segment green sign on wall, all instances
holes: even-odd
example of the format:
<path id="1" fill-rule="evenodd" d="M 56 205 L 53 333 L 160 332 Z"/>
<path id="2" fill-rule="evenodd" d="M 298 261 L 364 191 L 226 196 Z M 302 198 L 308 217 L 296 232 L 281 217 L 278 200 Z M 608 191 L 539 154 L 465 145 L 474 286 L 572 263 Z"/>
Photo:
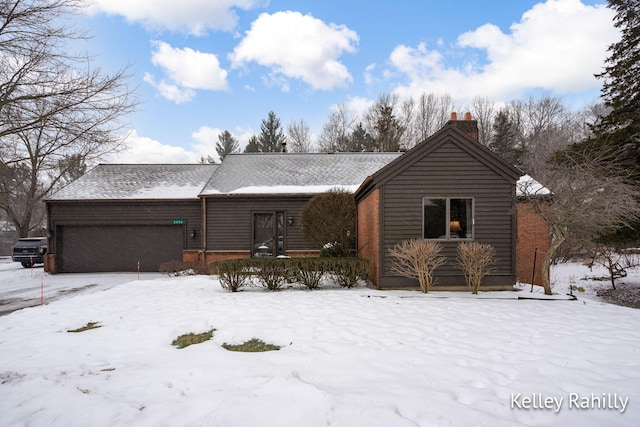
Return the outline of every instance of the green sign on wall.
<path id="1" fill-rule="evenodd" d="M 181 225 L 185 224 L 185 220 L 183 219 L 174 219 L 172 222 L 173 225 Z"/>

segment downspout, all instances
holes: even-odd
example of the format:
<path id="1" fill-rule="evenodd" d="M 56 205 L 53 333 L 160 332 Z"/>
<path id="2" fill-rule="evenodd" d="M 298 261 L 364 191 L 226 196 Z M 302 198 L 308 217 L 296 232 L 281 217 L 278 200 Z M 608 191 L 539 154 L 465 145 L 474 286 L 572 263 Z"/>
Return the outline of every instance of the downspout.
<path id="1" fill-rule="evenodd" d="M 202 245 L 201 251 L 203 264 L 206 265 L 206 259 L 207 237 L 207 216 L 206 201 L 206 197 L 201 197 L 202 201 Z"/>

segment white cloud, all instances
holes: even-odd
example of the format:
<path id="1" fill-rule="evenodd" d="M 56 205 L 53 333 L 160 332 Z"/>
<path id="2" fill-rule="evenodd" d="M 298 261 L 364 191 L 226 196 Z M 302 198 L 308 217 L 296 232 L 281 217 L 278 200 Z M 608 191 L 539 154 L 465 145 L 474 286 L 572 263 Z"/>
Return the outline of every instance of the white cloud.
<path id="1" fill-rule="evenodd" d="M 218 141 L 218 135 L 224 131 L 218 128 L 213 128 L 205 126 L 201 126 L 197 131 L 193 132 L 191 136 L 197 142 L 193 145 L 193 149 L 200 154 L 200 157 L 206 158 L 210 156 L 219 161 L 219 157 L 216 152 L 215 148 Z"/>
<path id="2" fill-rule="evenodd" d="M 182 32 L 198 36 L 206 34 L 208 30 L 216 30 L 231 31 L 237 26 L 238 18 L 234 9 L 250 10 L 267 4 L 269 0 L 191 0 L 187 1 L 161 0 L 92 0 L 92 3 L 88 9 L 89 13 L 104 13 L 123 16 L 129 21 L 139 23 L 151 30 L 168 30 Z"/>
<path id="3" fill-rule="evenodd" d="M 584 91 L 598 87 L 600 83 L 593 75 L 601 71 L 608 46 L 619 38 L 619 33 L 613 27 L 613 12 L 603 5 L 589 6 L 583 4 L 578 0 L 548 0 L 536 5 L 524 14 L 520 22 L 512 24 L 508 33 L 504 33 L 495 25 L 487 24 L 459 36 L 453 54 L 458 55 L 464 50 L 466 57 L 486 57 L 481 60 L 469 61 L 457 66 L 447 65 L 448 56 L 440 50 L 431 50 L 423 43 L 415 47 L 400 45 L 391 54 L 390 63 L 409 80 L 408 84 L 399 86 L 396 91 L 403 96 L 422 92 L 449 93 L 456 101 L 467 101 L 474 96 L 485 96 L 500 100 L 510 99 L 528 91 L 539 89 L 562 95 Z"/>
<path id="4" fill-rule="evenodd" d="M 162 96 L 177 103 L 189 102 L 195 95 L 195 90 L 228 90 L 227 71 L 221 68 L 218 58 L 214 54 L 197 51 L 190 48 L 175 48 L 165 42 L 153 41 L 154 49 L 151 60 L 153 64 L 160 67 L 167 76 L 167 80 L 156 81 L 155 77 L 147 72 L 144 77 L 144 81 L 152 85 L 158 89 Z"/>
<path id="5" fill-rule="evenodd" d="M 280 87 L 288 90 L 289 85 L 281 81 L 282 77 L 302 80 L 315 89 L 329 90 L 335 87 L 345 87 L 352 82 L 352 77 L 345 65 L 337 60 L 345 52 L 351 53 L 355 51 L 358 40 L 357 33 L 343 25 L 327 24 L 312 16 L 293 11 L 285 11 L 272 14 L 261 14 L 253 23 L 245 37 L 229 56 L 234 68 L 242 67 L 252 61 L 271 69 L 268 80 L 278 83 Z"/>
<path id="6" fill-rule="evenodd" d="M 143 80 L 157 89 L 161 96 L 178 104 L 189 102 L 194 97 L 196 93 L 194 90 L 178 86 L 179 85 L 171 84 L 164 80 L 158 82 L 153 75 L 149 73 L 145 73 Z"/>
<path id="7" fill-rule="evenodd" d="M 200 159 L 200 153 L 193 151 L 187 151 L 182 147 L 166 145 L 150 138 L 138 135 L 137 131 L 133 130 L 126 137 L 125 142 L 127 149 L 112 156 L 109 161 L 116 163 L 166 163 L 170 164 L 185 163 L 197 163 Z"/>
<path id="8" fill-rule="evenodd" d="M 346 103 L 347 109 L 357 115 L 361 120 L 374 102 L 373 100 L 363 97 L 349 97 Z"/>

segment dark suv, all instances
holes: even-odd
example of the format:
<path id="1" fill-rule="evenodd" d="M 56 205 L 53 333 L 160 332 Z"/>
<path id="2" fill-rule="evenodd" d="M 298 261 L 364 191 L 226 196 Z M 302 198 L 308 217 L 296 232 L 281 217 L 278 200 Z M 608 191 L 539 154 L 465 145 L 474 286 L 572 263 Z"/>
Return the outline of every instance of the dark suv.
<path id="1" fill-rule="evenodd" d="M 12 261 L 16 262 L 20 262 L 23 267 L 27 268 L 31 267 L 35 264 L 44 263 L 44 255 L 47 251 L 48 242 L 46 237 L 33 237 L 31 238 L 22 238 L 17 241 L 13 249 Z"/>

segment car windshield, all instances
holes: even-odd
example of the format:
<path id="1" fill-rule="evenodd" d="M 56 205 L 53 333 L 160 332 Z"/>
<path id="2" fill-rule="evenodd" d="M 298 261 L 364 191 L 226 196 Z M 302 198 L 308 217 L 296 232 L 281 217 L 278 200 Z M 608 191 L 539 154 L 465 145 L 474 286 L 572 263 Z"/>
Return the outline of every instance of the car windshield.
<path id="1" fill-rule="evenodd" d="M 21 239 L 17 241 L 15 247 L 31 247 L 39 245 L 46 244 L 46 239 L 42 238 L 27 238 L 25 239 Z"/>

